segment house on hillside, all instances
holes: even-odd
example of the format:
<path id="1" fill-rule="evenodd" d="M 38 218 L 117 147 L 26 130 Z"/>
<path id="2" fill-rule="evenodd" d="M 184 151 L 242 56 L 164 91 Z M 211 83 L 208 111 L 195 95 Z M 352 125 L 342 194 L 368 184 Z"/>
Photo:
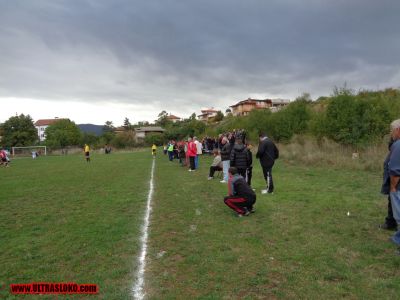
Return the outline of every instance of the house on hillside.
<path id="1" fill-rule="evenodd" d="M 290 104 L 290 100 L 284 99 L 272 99 L 272 107 L 270 108 L 272 112 L 275 112 L 280 110 L 281 108 Z"/>
<path id="2" fill-rule="evenodd" d="M 159 133 L 161 134 L 165 132 L 165 129 L 164 129 L 160 127 L 138 127 L 140 128 L 135 128 L 135 138 L 136 142 L 144 140 L 146 136 L 152 133 Z"/>
<path id="3" fill-rule="evenodd" d="M 248 99 L 240 101 L 234 105 L 230 106 L 232 109 L 232 115 L 235 116 L 244 116 L 249 114 L 249 112 L 255 109 L 260 109 L 271 108 L 272 106 L 272 100 L 270 99 L 261 100 L 248 98 Z"/>
<path id="4" fill-rule="evenodd" d="M 52 119 L 40 119 L 36 121 L 34 125 L 37 130 L 38 134 L 39 141 L 41 142 L 45 141 L 46 138 L 45 131 L 48 126 L 53 124 L 61 120 L 67 120 L 64 118 L 56 118 Z"/>
<path id="5" fill-rule="evenodd" d="M 167 118 L 168 120 L 173 122 L 174 123 L 179 122 L 177 121 L 182 121 L 182 118 L 178 117 L 174 115 L 171 114 L 167 116 Z"/>
<path id="6" fill-rule="evenodd" d="M 212 118 L 217 116 L 218 111 L 213 108 L 209 108 L 201 110 L 201 114 L 197 116 L 198 120 L 202 121 L 207 122 Z"/>

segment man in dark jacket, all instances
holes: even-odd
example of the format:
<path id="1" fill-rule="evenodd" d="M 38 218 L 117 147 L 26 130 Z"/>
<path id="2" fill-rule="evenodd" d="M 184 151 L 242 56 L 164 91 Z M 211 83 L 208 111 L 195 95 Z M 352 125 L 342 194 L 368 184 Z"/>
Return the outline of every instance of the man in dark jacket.
<path id="1" fill-rule="evenodd" d="M 249 167 L 251 163 L 250 162 L 249 152 L 247 148 L 243 143 L 241 139 L 236 139 L 235 144 L 231 152 L 230 159 L 230 166 L 232 167 L 236 167 L 239 174 L 245 178 L 246 178 L 246 171 Z"/>
<path id="2" fill-rule="evenodd" d="M 236 167 L 230 167 L 229 172 L 230 178 L 228 184 L 228 196 L 224 198 L 224 203 L 238 214 L 238 217 L 246 216 L 255 211 L 253 205 L 254 205 L 256 201 L 256 195 L 249 185 L 246 182 L 242 176 L 238 174 Z"/>
<path id="3" fill-rule="evenodd" d="M 389 163 L 391 147 L 394 142 L 395 141 L 391 138 L 389 142 L 388 149 L 389 147 L 389 152 L 385 160 L 383 165 L 384 169 L 383 177 L 383 181 L 381 189 L 381 193 L 385 195 L 388 195 L 388 206 L 387 215 L 385 219 L 385 222 L 379 226 L 383 229 L 396 231 L 397 229 L 397 223 L 395 219 L 394 219 L 391 201 L 390 196 L 390 181 L 389 168 L 388 163 Z"/>
<path id="4" fill-rule="evenodd" d="M 274 190 L 274 187 L 272 175 L 272 168 L 274 164 L 275 160 L 279 158 L 279 151 L 275 144 L 263 133 L 259 135 L 260 141 L 257 153 L 256 154 L 256 158 L 260 159 L 260 163 L 263 170 L 264 177 L 267 185 L 267 189 L 264 189 L 260 192 L 263 194 L 268 194 L 266 193 L 272 194 Z"/>

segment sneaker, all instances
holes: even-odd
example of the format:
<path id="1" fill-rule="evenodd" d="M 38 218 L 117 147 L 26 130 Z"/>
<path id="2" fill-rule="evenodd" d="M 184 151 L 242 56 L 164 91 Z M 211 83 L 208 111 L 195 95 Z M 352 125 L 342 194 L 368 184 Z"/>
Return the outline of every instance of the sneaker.
<path id="1" fill-rule="evenodd" d="M 261 194 L 272 194 L 274 193 L 267 190 L 268 189 L 263 189 L 262 191 L 261 189 Z"/>
<path id="2" fill-rule="evenodd" d="M 190 172 L 192 172 L 192 169 L 187 170 Z"/>
<path id="3" fill-rule="evenodd" d="M 212 180 L 214 178 L 212 177 L 208 177 L 208 180 Z"/>
<path id="4" fill-rule="evenodd" d="M 251 213 L 255 213 L 255 208 L 253 208 L 248 211 Z"/>
<path id="5" fill-rule="evenodd" d="M 242 215 L 246 216 L 250 215 L 250 211 L 249 211 L 246 209 L 245 213 Z"/>
<path id="6" fill-rule="evenodd" d="M 239 218 L 243 217 L 243 214 L 237 213 L 237 217 Z"/>
<path id="7" fill-rule="evenodd" d="M 227 181 L 223 180 L 221 180 L 220 183 L 227 183 Z"/>
<path id="8" fill-rule="evenodd" d="M 382 223 L 384 224 L 379 225 L 380 230 L 381 229 L 393 231 L 397 231 L 397 226 L 391 226 L 386 223 Z"/>

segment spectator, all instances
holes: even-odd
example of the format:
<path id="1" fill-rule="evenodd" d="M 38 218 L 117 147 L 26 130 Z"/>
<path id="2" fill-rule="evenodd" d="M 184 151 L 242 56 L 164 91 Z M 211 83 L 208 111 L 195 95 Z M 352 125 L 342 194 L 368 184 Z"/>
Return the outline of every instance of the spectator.
<path id="1" fill-rule="evenodd" d="M 252 172 L 253 167 L 252 165 L 253 159 L 253 155 L 251 150 L 252 148 L 251 144 L 246 145 L 248 152 L 248 157 L 249 161 L 248 162 L 248 167 L 246 171 L 246 180 L 249 186 L 251 186 Z"/>
<path id="2" fill-rule="evenodd" d="M 202 155 L 202 150 L 203 148 L 202 143 L 199 142 L 197 138 L 198 137 L 194 137 L 194 143 L 196 146 L 196 153 L 195 164 L 195 168 L 198 169 L 199 165 L 199 156 Z"/>
<path id="3" fill-rule="evenodd" d="M 221 157 L 218 150 L 216 149 L 213 150 L 214 159 L 210 167 L 209 175 L 208 180 L 210 180 L 214 178 L 214 175 L 215 171 L 222 171 L 222 162 Z"/>
<path id="4" fill-rule="evenodd" d="M 388 149 L 389 147 L 389 152 L 385 160 L 383 165 L 384 169 L 383 177 L 383 181 L 381 189 L 381 193 L 385 195 L 388 195 L 388 204 L 387 215 L 385 219 L 385 221 L 381 226 L 380 224 L 380 228 L 388 230 L 392 230 L 396 231 L 397 229 L 397 223 L 395 219 L 394 219 L 391 201 L 389 193 L 390 193 L 390 179 L 388 161 L 389 163 L 390 153 L 391 147 L 394 141 L 391 137 L 391 139 L 389 142 Z"/>
<path id="5" fill-rule="evenodd" d="M 230 166 L 230 162 L 231 146 L 227 138 L 225 137 L 223 137 L 221 141 L 221 151 L 220 149 L 221 158 L 223 166 L 223 173 L 224 175 L 223 180 L 219 181 L 222 183 L 227 183 L 228 181 L 228 175 L 229 177 L 228 171 Z"/>
<path id="6" fill-rule="evenodd" d="M 239 218 L 240 217 L 249 215 L 249 213 L 254 212 L 254 205 L 256 201 L 256 195 L 252 189 L 248 185 L 240 174 L 238 174 L 236 167 L 229 167 L 229 173 L 230 177 L 228 187 L 228 196 L 224 198 L 224 203 L 236 212 Z"/>
<path id="7" fill-rule="evenodd" d="M 197 154 L 197 149 L 195 144 L 191 138 L 188 139 L 187 154 L 189 158 L 190 166 L 189 171 L 195 171 L 195 158 Z"/>
<path id="8" fill-rule="evenodd" d="M 279 153 L 278 149 L 274 143 L 262 132 L 259 137 L 260 141 L 257 153 L 256 158 L 260 159 L 260 163 L 263 171 L 264 176 L 267 186 L 268 187 L 260 192 L 263 194 L 272 194 L 274 190 L 274 186 L 272 174 L 272 169 L 274 165 L 275 160 L 279 158 Z"/>
<path id="9" fill-rule="evenodd" d="M 246 171 L 250 165 L 249 151 L 248 151 L 247 147 L 243 144 L 241 139 L 236 139 L 235 143 L 230 155 L 230 166 L 232 167 L 236 167 L 236 168 L 238 172 L 242 177 L 246 178 Z"/>
<path id="10" fill-rule="evenodd" d="M 400 118 L 391 123 L 391 135 L 394 141 L 393 145 L 391 146 L 391 150 L 388 164 L 388 168 L 390 177 L 390 195 L 393 213 L 393 215 L 397 223 L 400 224 L 400 161 Z M 400 254 L 400 229 L 391 238 L 394 243 L 398 246 L 398 254 Z"/>
<path id="11" fill-rule="evenodd" d="M 167 151 L 168 153 L 169 161 L 173 161 L 174 153 L 174 146 L 173 141 L 170 141 L 168 145 Z"/>

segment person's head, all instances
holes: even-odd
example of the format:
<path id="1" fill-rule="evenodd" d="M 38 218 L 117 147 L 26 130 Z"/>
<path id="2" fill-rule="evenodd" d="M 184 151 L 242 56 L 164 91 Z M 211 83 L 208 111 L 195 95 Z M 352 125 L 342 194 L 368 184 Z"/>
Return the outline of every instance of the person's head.
<path id="1" fill-rule="evenodd" d="M 220 153 L 219 152 L 218 149 L 214 149 L 213 151 L 213 155 L 216 156 Z"/>
<path id="2" fill-rule="evenodd" d="M 222 139 L 221 143 L 224 144 L 226 144 L 228 142 L 228 138 L 224 136 Z"/>
<path id="3" fill-rule="evenodd" d="M 391 137 L 392 135 L 393 140 L 397 140 L 400 139 L 400 119 L 398 119 L 394 121 L 390 124 L 391 133 Z"/>
<path id="4" fill-rule="evenodd" d="M 264 132 L 260 132 L 259 134 L 259 138 L 260 140 L 266 137 L 266 134 Z"/>
<path id="5" fill-rule="evenodd" d="M 238 174 L 238 171 L 236 167 L 231 167 L 228 169 L 228 173 L 233 176 L 234 175 Z"/>
<path id="6" fill-rule="evenodd" d="M 188 139 L 188 142 L 191 142 L 192 140 L 192 138 L 190 136 Z"/>
<path id="7" fill-rule="evenodd" d="M 196 137 L 197 136 L 193 137 L 193 140 L 197 141 L 199 139 Z"/>

